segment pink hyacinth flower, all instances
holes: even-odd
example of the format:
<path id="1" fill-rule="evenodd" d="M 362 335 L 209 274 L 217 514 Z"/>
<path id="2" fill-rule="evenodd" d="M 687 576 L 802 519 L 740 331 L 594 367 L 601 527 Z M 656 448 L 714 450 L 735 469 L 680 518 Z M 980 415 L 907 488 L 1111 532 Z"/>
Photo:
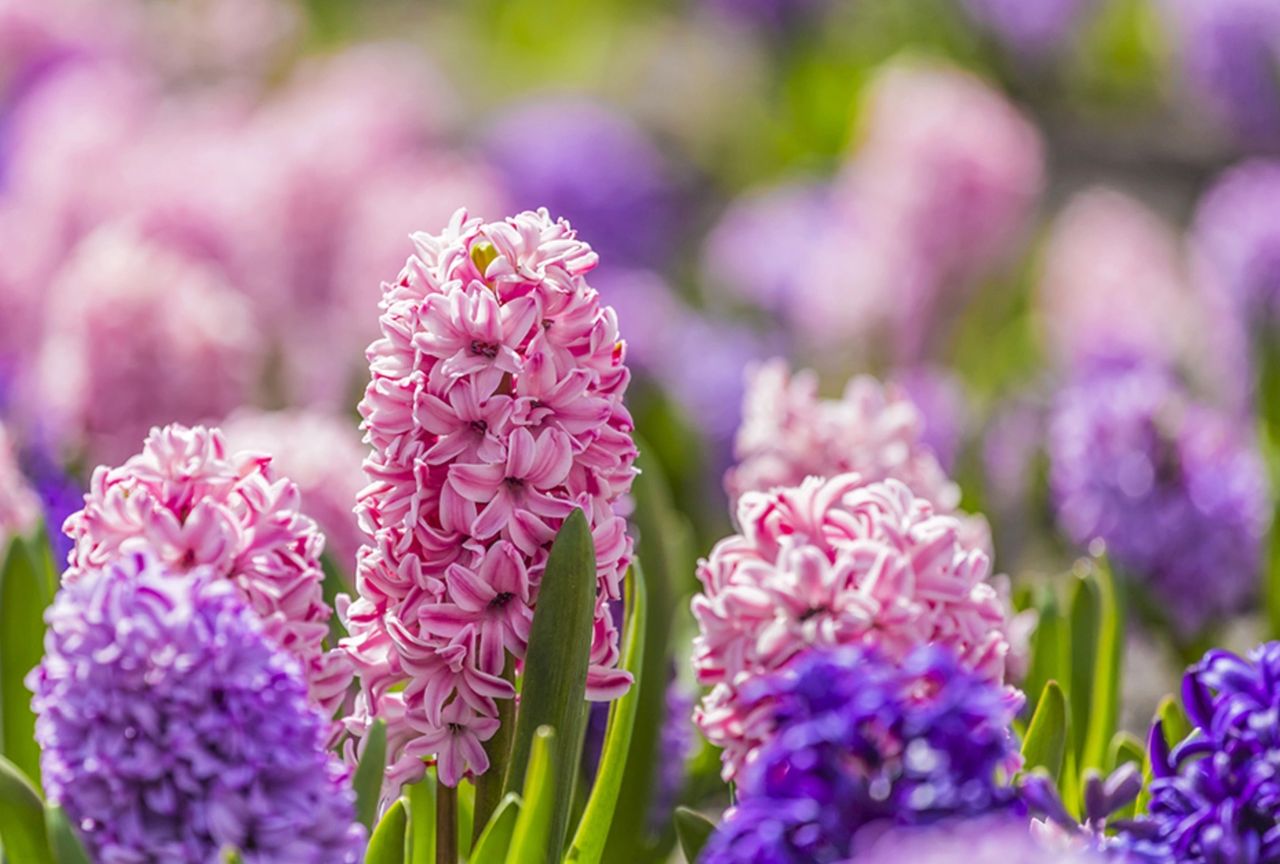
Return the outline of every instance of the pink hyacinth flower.
<path id="1" fill-rule="evenodd" d="M 589 699 L 614 699 L 630 685 L 630 675 L 619 668 L 618 634 L 609 613 L 609 601 L 618 599 L 632 546 L 615 505 L 630 488 L 635 454 L 631 419 L 622 401 L 629 378 L 616 318 L 584 278 L 598 258 L 567 224 L 537 210 L 487 225 L 459 210 L 439 235 L 414 234 L 414 251 L 396 281 L 383 286 L 381 333 L 368 350 L 371 379 L 360 407 L 370 453 L 364 465 L 368 482 L 356 510 L 369 539 L 360 554 L 356 598 L 343 612 L 351 636 L 344 641 L 361 673 L 362 691 L 346 724 L 356 753 L 373 718 L 385 718 L 391 743 L 386 795 L 423 775 L 425 761 L 435 757 L 440 780 L 450 786 L 489 769 L 482 745 L 498 728 L 497 700 L 515 698 L 515 687 L 503 676 L 511 657 L 518 663 L 524 655 L 550 545 L 567 515 L 580 508 L 588 518 L 596 548 L 598 588 L 587 685 Z"/>
<path id="2" fill-rule="evenodd" d="M 302 514 L 298 487 L 286 478 L 276 478 L 270 457 L 250 452 L 230 454 L 220 430 L 175 425 L 153 429 L 140 452 L 117 467 L 98 466 L 93 473 L 84 508 L 67 518 L 62 530 L 74 541 L 63 580 L 74 583 L 86 571 L 101 567 L 122 554 L 146 549 L 176 573 L 205 565 L 235 584 L 264 623 L 265 633 L 304 664 L 312 700 L 331 715 L 345 697 L 353 673 L 343 649 L 325 649 L 331 611 L 322 596 L 323 574 L 318 561 L 325 541 L 312 520 Z"/>
<path id="3" fill-rule="evenodd" d="M 988 581 L 989 558 L 983 551 L 963 542 L 959 523 L 894 479 L 865 485 L 857 475 L 845 474 L 828 479 L 811 478 L 796 487 L 744 493 L 737 509 L 741 533 L 720 541 L 697 570 L 704 591 L 691 604 L 700 632 L 694 643 L 694 666 L 699 682 L 712 688 L 694 717 L 710 742 L 723 749 L 723 777 L 731 781 L 772 733 L 769 706 L 743 701 L 739 690 L 751 680 L 787 667 L 790 661 L 810 647 L 855 644 L 876 645 L 890 657 L 902 657 L 921 644 L 938 643 L 952 648 L 965 666 L 994 681 L 1003 681 L 1010 648 L 1008 610 L 996 587 Z"/>
<path id="4" fill-rule="evenodd" d="M 13 444 L 4 426 L 0 424 L 0 556 L 13 537 L 26 534 L 35 529 L 40 517 L 40 506 L 38 498 L 19 469 Z"/>

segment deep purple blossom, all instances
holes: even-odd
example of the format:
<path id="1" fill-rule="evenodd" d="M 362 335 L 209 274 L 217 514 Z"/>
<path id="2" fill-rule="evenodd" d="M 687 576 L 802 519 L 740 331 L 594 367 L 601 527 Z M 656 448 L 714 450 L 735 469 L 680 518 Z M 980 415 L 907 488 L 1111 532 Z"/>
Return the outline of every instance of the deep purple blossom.
<path id="1" fill-rule="evenodd" d="M 147 861 L 213 861 L 223 846 L 239 847 L 247 864 L 355 864 L 361 859 L 365 832 L 356 822 L 347 768 L 324 749 L 329 720 L 308 702 L 306 684 L 299 663 L 269 640 L 235 585 L 203 568 L 181 575 L 144 553 L 131 553 L 66 585 L 47 614 L 46 657 L 26 680 L 33 693 L 44 786 L 50 800 L 61 805 L 78 827 L 94 860 L 111 864 Z"/>
<path id="2" fill-rule="evenodd" d="M 1254 649 L 1247 658 L 1222 650 L 1209 651 L 1184 677 L 1181 702 L 1195 730 L 1170 750 L 1159 721 L 1153 726 L 1149 742 L 1153 776 L 1148 814 L 1135 825 L 1131 834 L 1134 847 L 1158 854 L 1158 860 L 1192 864 L 1232 862 L 1243 864 L 1273 864 L 1280 861 L 1280 692 L 1280 642 L 1269 642 Z"/>
<path id="3" fill-rule="evenodd" d="M 1180 632 L 1190 635 L 1215 619 L 1242 608 L 1253 596 L 1269 511 L 1265 470 L 1253 443 L 1235 420 L 1193 401 L 1168 372 L 1149 366 L 1108 363 L 1084 374 L 1059 394 L 1049 429 L 1050 481 L 1059 524 L 1070 539 L 1084 548 L 1099 538 L 1122 571 L 1151 590 Z"/>
<path id="4" fill-rule="evenodd" d="M 772 713 L 776 734 L 744 771 L 738 789 L 740 799 L 706 849 L 703 864 L 842 861 L 857 850 L 859 832 L 869 826 L 920 825 L 951 817 L 1004 811 L 1016 806 L 1014 791 L 1002 781 L 1018 759 L 1010 725 L 1021 704 L 1021 696 L 964 669 L 949 649 L 926 645 L 910 653 L 899 667 L 875 650 L 851 647 L 808 653 L 784 672 L 745 684 L 743 694 L 754 702 L 753 712 Z"/>

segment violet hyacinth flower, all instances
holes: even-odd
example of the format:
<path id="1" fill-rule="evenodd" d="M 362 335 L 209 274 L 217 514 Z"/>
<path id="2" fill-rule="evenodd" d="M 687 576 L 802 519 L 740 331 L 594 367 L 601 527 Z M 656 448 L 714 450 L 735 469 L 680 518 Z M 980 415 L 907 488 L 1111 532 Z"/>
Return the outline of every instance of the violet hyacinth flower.
<path id="1" fill-rule="evenodd" d="M 743 697 L 752 714 L 767 718 L 774 735 L 739 779 L 738 800 L 706 848 L 703 864 L 859 861 L 867 829 L 928 824 L 949 818 L 1012 811 L 1018 801 L 1006 778 L 1020 762 L 1011 724 L 1022 703 L 1021 695 L 968 670 L 948 647 L 921 645 L 898 660 L 875 649 L 847 647 L 802 654 L 788 669 L 744 684 Z"/>
<path id="2" fill-rule="evenodd" d="M 270 457 L 252 453 L 230 453 L 219 430 L 175 425 L 153 429 L 140 452 L 117 467 L 99 466 L 93 473 L 82 511 L 70 515 L 63 528 L 74 544 L 63 579 L 69 585 L 121 555 L 145 548 L 174 574 L 202 566 L 234 584 L 264 624 L 264 632 L 302 663 L 313 701 L 330 717 L 345 696 L 353 672 L 342 649 L 325 649 L 331 611 L 323 599 L 319 558 L 325 541 L 312 520 L 302 514 L 298 487 L 288 479 L 276 476 Z"/>
<path id="3" fill-rule="evenodd" d="M 1025 819 L 1001 814 L 979 818 L 950 820 L 929 826 L 891 829 L 876 839 L 868 849 L 856 858 L 858 864 L 1016 864 L 1102 864 L 1122 860 L 1086 849 L 1063 848 L 1037 838 Z"/>
<path id="4" fill-rule="evenodd" d="M 530 101 L 504 110 L 499 121 L 487 131 L 485 148 L 503 178 L 515 207 L 545 206 L 570 221 L 591 243 L 610 269 L 614 264 L 651 266 L 669 256 L 678 212 L 669 168 L 661 151 L 630 118 L 604 105 L 585 98 L 560 97 Z"/>
<path id="5" fill-rule="evenodd" d="M 1234 419 L 1193 402 L 1166 371 L 1139 364 L 1106 364 L 1083 376 L 1059 393 L 1049 428 L 1050 485 L 1060 527 L 1081 548 L 1100 538 L 1117 566 L 1156 594 L 1179 633 L 1190 636 L 1211 621 L 1242 608 L 1255 593 L 1261 551 L 1270 513 L 1266 475 L 1255 447 Z"/>
<path id="6" fill-rule="evenodd" d="M 364 830 L 355 820 L 355 802 L 345 765 L 326 751 L 329 719 L 308 701 L 302 667 L 270 637 L 240 591 L 209 567 L 178 572 L 142 551 L 135 551 L 66 585 L 46 615 L 45 659 L 29 676 L 44 787 L 51 801 L 63 806 L 97 861 L 214 861 L 225 846 L 237 847 L 248 864 L 356 864 L 363 859 Z"/>
<path id="7" fill-rule="evenodd" d="M 1192 231 L 1194 245 L 1209 273 L 1212 286 L 1224 292 L 1233 310 L 1247 320 L 1273 327 L 1280 312 L 1280 161 L 1255 159 L 1237 165 L 1224 173 L 1198 203 Z"/>
<path id="8" fill-rule="evenodd" d="M 701 633 L 694 640 L 693 663 L 699 683 L 712 688 L 695 714 L 695 721 L 712 744 L 724 748 L 722 776 L 734 781 L 774 733 L 769 713 L 757 711 L 745 688 L 752 679 L 778 671 L 809 648 L 842 645 L 874 645 L 888 658 L 899 660 L 921 645 L 935 642 L 954 650 L 962 667 L 995 684 L 1003 681 L 1010 648 L 1007 609 L 995 587 L 987 581 L 989 559 L 981 549 L 963 543 L 958 520 L 936 512 L 933 506 L 896 480 L 866 484 L 854 473 L 826 479 L 808 478 L 799 487 L 744 494 L 737 508 L 742 533 L 721 540 L 697 569 L 704 590 L 691 603 Z"/>
<path id="9" fill-rule="evenodd" d="M 1029 3 L 1018 0 L 964 0 L 963 7 L 971 18 L 993 34 L 1013 52 L 1026 57 L 1036 57 L 1052 51 L 1066 41 L 1094 0 L 1041 0 Z"/>
<path id="10" fill-rule="evenodd" d="M 1183 684 L 1181 702 L 1195 730 L 1170 750 L 1159 721 L 1152 727 L 1149 743 L 1153 774 L 1148 812 L 1129 832 L 1135 848 L 1158 854 L 1158 860 L 1194 864 L 1232 861 L 1272 864 L 1280 860 L 1280 729 L 1275 721 L 1280 712 L 1280 642 L 1268 642 L 1252 650 L 1247 657 L 1215 649 L 1187 671 Z"/>
<path id="11" fill-rule="evenodd" d="M 356 510 L 369 539 L 359 556 L 358 595 L 343 615 L 352 636 L 345 640 L 362 676 L 362 692 L 345 726 L 358 739 L 375 718 L 386 718 L 390 745 L 389 789 L 422 777 L 425 758 L 436 757 L 440 780 L 449 785 L 489 769 L 483 744 L 498 728 L 497 700 L 515 698 L 514 687 L 503 675 L 507 655 L 522 659 L 550 543 L 568 515 L 581 508 L 593 530 L 599 581 L 587 690 L 591 699 L 614 699 L 628 688 L 631 675 L 619 669 L 618 633 L 609 613 L 609 601 L 618 600 L 632 544 L 614 506 L 630 487 L 636 453 L 630 417 L 622 401 L 630 377 L 615 315 L 585 280 L 598 258 L 568 225 L 541 210 L 486 224 L 459 210 L 440 235 L 415 234 L 415 252 L 396 281 L 383 285 L 382 337 L 368 349 L 372 378 L 360 407 L 371 452 L 364 465 L 370 485 L 361 493 Z"/>

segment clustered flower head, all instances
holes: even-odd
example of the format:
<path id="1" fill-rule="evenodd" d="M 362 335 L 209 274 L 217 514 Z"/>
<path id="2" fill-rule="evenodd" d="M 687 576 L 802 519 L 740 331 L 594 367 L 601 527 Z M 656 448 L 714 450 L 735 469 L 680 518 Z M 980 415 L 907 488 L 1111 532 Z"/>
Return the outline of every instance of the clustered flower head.
<path id="1" fill-rule="evenodd" d="M 960 490 L 947 476 L 934 452 L 925 444 L 925 417 L 899 386 L 884 386 L 870 376 L 862 375 L 850 379 L 840 400 L 819 398 L 817 375 L 807 370 L 793 375 L 781 358 L 757 366 L 749 375 L 742 422 L 735 441 L 737 464 L 726 473 L 725 485 L 735 503 L 748 491 L 767 491 L 777 487 L 799 485 L 807 476 L 828 477 L 854 472 L 865 482 L 895 479 L 905 483 L 918 496 L 930 502 L 938 513 L 954 513 L 960 501 Z M 982 517 L 961 516 L 965 539 L 987 546 L 987 527 Z"/>
<path id="2" fill-rule="evenodd" d="M 1211 620 L 1241 608 L 1253 596 L 1269 514 L 1269 495 L 1259 454 L 1231 418 L 1194 403 L 1167 372 L 1149 365 L 1122 363 L 1096 367 L 1059 393 L 1049 428 L 1050 482 L 1059 524 L 1073 541 L 1083 547 L 1100 538 L 1117 565 L 1155 592 L 1178 630 L 1189 636 Z"/>
<path id="3" fill-rule="evenodd" d="M 325 551 L 338 565 L 344 574 L 353 574 L 357 551 L 364 540 L 351 509 L 364 483 L 361 466 L 365 453 L 355 426 L 345 416 L 316 410 L 269 412 L 245 410 L 235 413 L 223 423 L 222 430 L 232 452 L 247 451 L 271 455 L 273 467 L 298 486 L 304 514 L 314 520 L 325 538 Z"/>
<path id="4" fill-rule="evenodd" d="M 5 427 L 0 424 L 0 557 L 12 537 L 29 533 L 34 529 L 40 517 L 40 501 L 19 468 L 13 443 Z"/>
<path id="5" fill-rule="evenodd" d="M 1003 681 L 1010 646 L 1006 605 L 987 580 L 989 560 L 985 552 L 961 541 L 960 524 L 895 480 L 866 484 L 855 474 L 842 474 L 827 480 L 811 477 L 796 488 L 746 493 L 738 505 L 741 533 L 720 541 L 697 569 L 703 590 L 691 604 L 701 632 L 694 640 L 694 664 L 699 683 L 711 687 L 694 718 L 711 743 L 723 748 L 724 778 L 733 781 L 773 733 L 772 712 L 748 696 L 746 689 L 753 679 L 782 669 L 809 648 L 852 644 L 876 646 L 885 658 L 900 659 L 927 642 L 953 649 L 961 666 L 994 683 Z"/>
<path id="6" fill-rule="evenodd" d="M 85 571 L 66 585 L 47 614 L 46 657 L 26 680 L 33 692 L 44 787 L 50 799 L 66 809 L 96 861 L 213 861 L 228 844 L 241 850 L 246 864 L 357 864 L 362 858 L 365 831 L 356 823 L 347 767 L 325 750 L 329 719 L 308 701 L 301 666 L 269 637 L 239 591 L 211 567 L 179 571 L 144 552 L 127 552 L 106 567 Z"/>
<path id="7" fill-rule="evenodd" d="M 965 668 L 950 648 L 925 645 L 898 659 L 872 648 L 846 647 L 807 653 L 790 668 L 746 684 L 742 693 L 754 712 L 768 714 L 775 732 L 740 778 L 737 804 L 707 848 L 705 864 L 845 860 L 866 844 L 865 829 L 927 824 L 946 818 L 1010 811 L 1017 796 L 1006 780 L 1019 763 L 1011 724 L 1022 703 L 1021 696 Z"/>
<path id="8" fill-rule="evenodd" d="M 1280 642 L 1268 642 L 1254 649 L 1247 658 L 1222 650 L 1212 650 L 1184 676 L 1182 704 L 1195 730 L 1170 751 L 1160 721 L 1153 726 L 1149 741 L 1153 776 L 1148 814 L 1131 829 L 1135 847 L 1167 860 L 1197 864 L 1216 862 L 1253 862 L 1271 864 L 1280 860 L 1280 724 Z"/>
<path id="9" fill-rule="evenodd" d="M 344 613 L 351 635 L 346 641 L 362 675 L 363 692 L 346 727 L 359 737 L 375 716 L 386 719 L 391 749 L 389 777 L 392 787 L 423 775 L 424 758 L 436 755 L 440 779 L 448 785 L 489 768 L 482 745 L 498 728 L 497 700 L 514 698 L 514 687 L 503 675 L 507 655 L 522 658 L 551 541 L 567 516 L 580 507 L 593 530 L 599 585 L 587 686 L 590 699 L 612 699 L 629 687 L 630 675 L 618 668 L 618 635 L 607 605 L 617 599 L 631 549 L 624 522 L 613 507 L 630 487 L 636 450 L 631 437 L 632 421 L 622 401 L 629 378 L 615 316 L 584 279 L 598 258 L 566 223 L 541 210 L 486 224 L 459 211 L 440 235 L 415 234 L 415 251 L 396 281 L 383 287 L 381 338 L 368 348 L 372 379 L 360 407 L 371 452 L 364 465 L 369 482 L 356 507 L 369 542 L 360 554 L 357 598 Z"/>
<path id="10" fill-rule="evenodd" d="M 185 573 L 201 566 L 234 584 L 253 612 L 262 618 L 264 632 L 302 664 L 313 701 L 330 717 L 345 696 L 353 672 L 344 651 L 324 648 L 331 612 L 322 595 L 323 574 L 318 561 L 325 541 L 312 520 L 302 514 L 298 487 L 286 478 L 276 478 L 270 457 L 249 452 L 230 454 L 220 430 L 176 425 L 153 429 L 140 452 L 118 467 L 99 466 L 93 473 L 83 509 L 68 518 L 63 529 L 74 542 L 63 582 L 72 585 L 90 571 L 103 567 L 119 556 L 148 549 L 171 573 Z"/>

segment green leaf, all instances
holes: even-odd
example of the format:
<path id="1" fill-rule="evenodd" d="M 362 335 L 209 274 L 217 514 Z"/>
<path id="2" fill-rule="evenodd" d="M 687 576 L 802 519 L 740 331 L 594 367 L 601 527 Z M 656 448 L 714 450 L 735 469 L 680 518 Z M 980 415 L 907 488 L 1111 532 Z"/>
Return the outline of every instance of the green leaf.
<path id="1" fill-rule="evenodd" d="M 10 864 L 54 864 L 54 859 L 47 839 L 44 807 L 39 795 L 29 780 L 14 763 L 0 756 L 0 841 Z"/>
<path id="2" fill-rule="evenodd" d="M 10 544 L 0 576 L 0 736 L 0 753 L 18 766 L 23 773 L 39 786 L 39 748 L 35 740 L 35 717 L 30 707 L 31 695 L 24 683 L 25 676 L 40 662 L 43 651 L 44 623 L 43 614 L 50 598 L 47 594 L 47 576 L 41 572 L 26 542 L 15 538 Z"/>
<path id="3" fill-rule="evenodd" d="M 1023 744 L 1024 770 L 1029 771 L 1035 768 L 1045 768 L 1056 784 L 1062 773 L 1067 743 L 1067 730 L 1068 718 L 1066 701 L 1061 688 L 1056 681 L 1051 680 L 1045 686 Z"/>
<path id="4" fill-rule="evenodd" d="M 321 555 L 320 561 L 323 573 L 322 594 L 324 600 L 331 610 L 329 625 L 329 647 L 336 646 L 338 640 L 346 636 L 346 631 L 337 613 L 336 599 L 340 594 L 349 592 L 348 583 L 344 575 L 346 571 L 337 563 L 328 551 Z"/>
<path id="5" fill-rule="evenodd" d="M 399 799 L 391 806 L 373 831 L 368 845 L 364 864 L 405 864 L 405 856 L 407 817 L 403 799 Z"/>
<path id="6" fill-rule="evenodd" d="M 1076 577 L 1073 581 L 1068 608 L 1069 631 L 1070 678 L 1066 691 L 1071 711 L 1071 727 L 1073 731 L 1073 743 L 1077 763 L 1083 768 L 1083 751 L 1090 715 L 1097 655 L 1097 646 L 1101 614 L 1098 587 L 1094 581 L 1076 571 Z"/>
<path id="7" fill-rule="evenodd" d="M 566 520 L 554 541 L 541 582 L 526 653 L 513 747 L 505 783 L 506 793 L 517 791 L 524 781 L 536 730 L 544 726 L 555 729 L 554 769 L 557 773 L 555 786 L 561 793 L 556 799 L 547 837 L 549 856 L 558 861 L 563 847 L 576 778 L 578 774 L 587 717 L 586 680 L 593 629 L 597 576 L 593 540 L 583 511 L 575 510 Z M 525 794 L 526 815 L 535 803 Z"/>
<path id="8" fill-rule="evenodd" d="M 1030 643 L 1030 662 L 1023 690 L 1034 699 L 1038 699 L 1049 680 L 1070 681 L 1070 660 L 1065 651 L 1067 639 L 1065 626 L 1056 596 L 1052 590 L 1045 590 L 1042 601 L 1038 604 L 1038 621 Z M 1039 704 L 1028 706 L 1033 715 Z"/>
<path id="9" fill-rule="evenodd" d="M 506 856 L 506 864 L 550 864 L 559 860 L 559 848 L 551 844 L 553 821 L 559 798 L 565 797 L 559 791 L 556 763 L 556 732 L 549 727 L 544 726 L 536 730 L 531 749 L 522 798 L 524 802 L 513 830 L 512 841 Z"/>
<path id="10" fill-rule="evenodd" d="M 1091 579 L 1096 584 L 1099 603 L 1097 648 L 1092 676 L 1092 697 L 1084 736 L 1085 740 L 1081 768 L 1104 770 L 1112 738 L 1118 727 L 1121 667 L 1123 656 L 1123 618 L 1112 570 L 1104 555 L 1095 559 Z"/>
<path id="11" fill-rule="evenodd" d="M 386 725 L 382 719 L 376 719 L 373 724 L 366 738 L 363 752 L 361 756 L 352 781 L 356 797 L 357 820 L 368 829 L 372 828 L 377 811 L 386 767 Z"/>
<path id="12" fill-rule="evenodd" d="M 78 835 L 62 809 L 56 806 L 47 805 L 45 816 L 47 838 L 56 864 L 90 864 L 90 860 Z M 238 854 L 235 859 L 227 858 L 229 864 L 239 864 Z"/>
<path id="13" fill-rule="evenodd" d="M 634 681 L 629 691 L 611 705 L 599 766 L 594 785 L 571 845 L 567 860 L 595 864 L 602 859 L 622 786 L 640 694 L 645 648 L 647 605 L 646 586 L 638 558 L 632 565 L 628 589 L 628 619 L 626 627 L 623 667 L 632 674 Z"/>
<path id="14" fill-rule="evenodd" d="M 434 864 L 436 857 L 436 823 L 437 789 L 434 771 L 430 769 L 421 780 L 405 787 L 403 796 L 407 809 L 406 864 Z"/>
<path id="15" fill-rule="evenodd" d="M 689 864 L 694 864 L 716 828 L 715 824 L 705 816 L 686 807 L 679 807 L 675 810 L 674 821 L 681 848 Z"/>
<path id="16" fill-rule="evenodd" d="M 1147 754 L 1145 748 L 1141 742 L 1129 732 L 1120 731 L 1112 739 L 1109 755 L 1109 771 L 1113 771 L 1127 763 L 1132 763 L 1142 769 L 1146 766 Z M 1117 819 L 1132 819 L 1136 815 L 1137 799 L 1136 799 L 1114 814 Z"/>
<path id="17" fill-rule="evenodd" d="M 505 796 L 499 804 L 492 817 L 475 844 L 468 864 L 503 864 L 512 841 L 516 822 L 521 810 L 521 797 L 512 793 Z"/>

